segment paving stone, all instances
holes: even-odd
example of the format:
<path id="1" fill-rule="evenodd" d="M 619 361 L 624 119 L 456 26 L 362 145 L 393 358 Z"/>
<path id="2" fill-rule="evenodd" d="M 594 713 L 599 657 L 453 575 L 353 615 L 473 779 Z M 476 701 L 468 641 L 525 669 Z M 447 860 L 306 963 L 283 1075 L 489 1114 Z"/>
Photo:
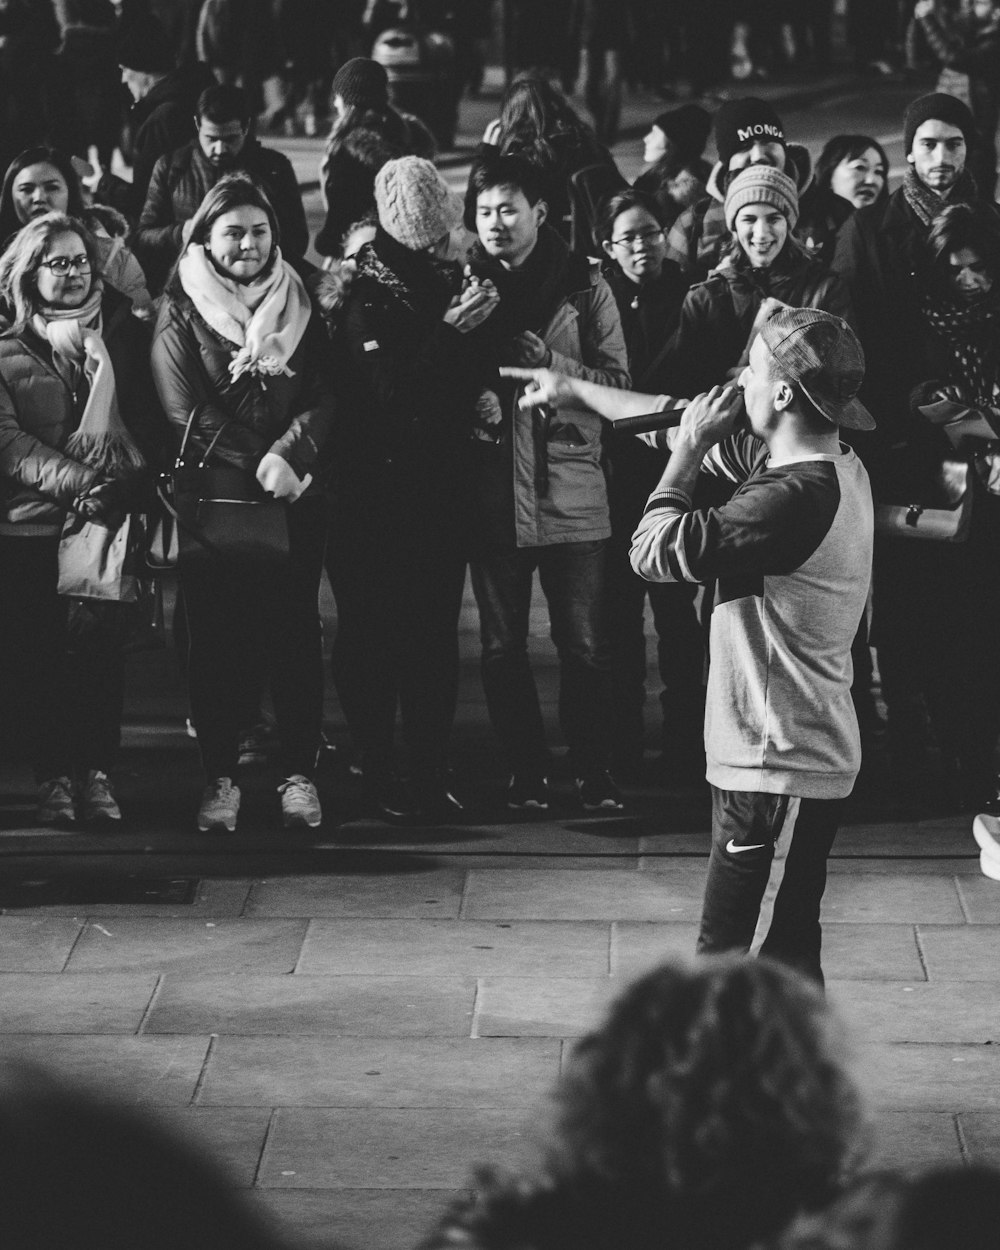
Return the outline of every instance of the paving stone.
<path id="1" fill-rule="evenodd" d="M 558 1075 L 561 1048 L 557 1041 L 530 1038 L 471 1041 L 467 1039 L 316 1039 L 289 1037 L 277 1044 L 270 1038 L 220 1037 L 212 1051 L 198 1099 L 200 1105 L 250 1105 L 354 1107 L 476 1107 L 525 1106 L 542 1098 Z"/>
<path id="2" fill-rule="evenodd" d="M 824 923 L 858 922 L 948 924 L 962 924 L 964 919 L 954 879 L 950 875 L 941 877 L 901 873 L 889 877 L 830 874 L 823 901 L 822 914 Z"/>
<path id="3" fill-rule="evenodd" d="M 857 1048 L 856 1073 L 864 1088 L 868 1090 L 872 1105 L 889 1110 L 913 1110 L 959 1112 L 1000 1110 L 1000 1048 L 980 1045 L 868 1044 Z"/>
<path id="4" fill-rule="evenodd" d="M 929 856 L 923 859 L 914 857 L 888 857 L 848 856 L 828 859 L 828 872 L 843 875 L 896 875 L 902 872 L 907 876 L 972 877 L 979 873 L 978 856 L 969 855 L 965 857 L 945 856 Z"/>
<path id="5" fill-rule="evenodd" d="M 975 1111 L 962 1113 L 959 1117 L 959 1123 L 971 1162 L 976 1164 L 1000 1167 L 1000 1122 L 996 1114 Z"/>
<path id="6" fill-rule="evenodd" d="M 929 924 L 920 924 L 917 929 L 930 981 L 1000 981 L 1000 926 L 967 925 L 960 927 L 937 926 Z"/>
<path id="7" fill-rule="evenodd" d="M 979 867 L 978 854 L 975 861 L 975 875 L 958 881 L 958 889 L 966 914 L 966 918 L 970 924 L 991 925 L 1000 926 L 1000 884 L 993 880 L 982 875 Z"/>
<path id="8" fill-rule="evenodd" d="M 470 873 L 462 915 L 469 919 L 631 920 L 670 921 L 690 920 L 700 915 L 705 876 L 704 864 L 674 861 L 665 871 L 622 873 L 599 870 L 567 872 L 555 871 L 533 873 L 521 870 Z"/>
<path id="9" fill-rule="evenodd" d="M 66 967 L 73 972 L 106 969 L 173 971 L 191 974 L 280 974 L 294 971 L 306 930 L 305 920 L 242 920 L 224 919 L 214 922 L 195 919 L 120 919 L 88 923 Z"/>
<path id="10" fill-rule="evenodd" d="M 37 1035 L 9 1035 L 3 1039 L 4 1059 L 23 1059 L 46 1066 L 67 1079 L 106 1094 L 111 1091 L 114 1097 L 128 1104 L 169 1105 L 188 1105 L 192 1100 L 209 1046 L 209 1037 L 161 1038 L 133 1038 L 89 1035 L 69 1036 Z"/>
<path id="11" fill-rule="evenodd" d="M 672 856 L 695 859 L 707 859 L 711 845 L 711 834 L 707 828 L 686 832 L 650 833 L 640 839 L 640 851 L 644 858 L 643 868 L 655 868 L 654 859 L 659 858 L 668 859 Z"/>
<path id="12" fill-rule="evenodd" d="M 490 1160 L 512 1164 L 530 1154 L 528 1116 L 523 1108 L 489 1109 L 385 1109 L 360 1111 L 347 1109 L 299 1109 L 282 1107 L 276 1112 L 258 1182 L 266 1188 L 379 1189 L 458 1189 L 469 1183 L 474 1164 Z"/>
<path id="13" fill-rule="evenodd" d="M 51 918 L 47 916 L 1 915 L 0 920 L 0 972 L 58 972 L 63 969 L 82 928 L 82 921 L 66 918 Z"/>
<path id="14" fill-rule="evenodd" d="M 876 1112 L 873 1118 L 873 1145 L 870 1163 L 872 1167 L 883 1167 L 912 1173 L 936 1166 L 959 1166 L 963 1161 L 954 1115 L 943 1112 L 883 1111 Z"/>
<path id="15" fill-rule="evenodd" d="M 832 981 L 827 977 L 828 996 L 857 1037 L 863 1041 L 977 1045 L 1000 1040 L 1000 1010 L 995 987 L 985 983 L 929 983 L 921 981 L 910 984 L 858 981 Z"/>
<path id="16" fill-rule="evenodd" d="M 206 1152 L 217 1165 L 221 1167 L 235 1186 L 250 1188 L 254 1183 L 272 1113 L 271 1108 L 180 1107 L 176 1108 L 158 1108 L 156 1118 L 197 1148 Z"/>
<path id="17" fill-rule="evenodd" d="M 952 822 L 898 822 L 870 823 L 842 826 L 838 831 L 832 851 L 832 857 L 847 855 L 882 856 L 893 858 L 908 856 L 947 856 L 960 855 L 969 849 L 969 833 L 968 822 L 961 828 Z"/>
<path id="18" fill-rule="evenodd" d="M 860 923 L 844 924 L 831 923 L 824 925 L 822 939 L 822 961 L 825 974 L 828 978 L 840 980 L 849 979 L 880 981 L 922 981 L 926 979 L 917 944 L 915 927 L 911 925 L 873 924 Z"/>
<path id="19" fill-rule="evenodd" d="M 694 955 L 699 925 L 692 923 L 667 924 L 622 922 L 612 925 L 611 971 L 618 984 L 624 984 L 669 959 L 691 959 Z"/>
<path id="20" fill-rule="evenodd" d="M 204 878 L 198 881 L 194 900 L 189 904 L 160 902 L 120 903 L 54 904 L 18 909 L 19 914 L 72 917 L 82 921 L 89 918 L 139 917 L 145 918 L 238 917 L 242 912 L 252 885 L 251 879 L 224 879 Z M 189 853 L 182 866 L 158 871 L 155 876 L 197 877 L 201 865 L 191 858 Z M 120 850 L 120 836 L 114 844 L 115 850 Z M 183 842 L 189 846 L 191 840 L 185 833 Z M 148 865 L 143 871 L 149 875 Z"/>
<path id="21" fill-rule="evenodd" d="M 151 1033 L 217 1033 L 231 1035 L 308 1035 L 398 1037 L 441 1036 L 469 1037 L 472 1024 L 475 988 L 474 978 L 362 977 L 319 977 L 310 975 L 190 978 L 171 974 L 166 977 L 144 1030 Z"/>
<path id="22" fill-rule="evenodd" d="M 608 972 L 609 926 L 605 924 L 567 923 L 475 923 L 471 921 L 346 921 L 318 920 L 311 922 L 297 971 L 301 973 L 349 975 L 476 976 L 485 975 L 549 976 L 555 969 L 563 976 L 601 976 Z"/>
<path id="23" fill-rule="evenodd" d="M 581 817 L 569 824 L 563 821 L 525 818 L 496 825 L 434 830 L 431 836 L 419 843 L 420 853 L 458 858 L 479 855 L 544 854 L 556 846 L 566 858 L 567 866 L 574 863 L 575 857 L 597 858 L 602 862 L 617 857 L 634 858 L 638 855 L 640 822 L 633 817 L 617 816 L 611 818 Z M 362 849 L 376 847 L 408 853 L 416 850 L 412 830 L 405 833 L 371 822 L 350 822 L 337 829 L 337 845 L 346 848 Z"/>
<path id="24" fill-rule="evenodd" d="M 562 1037 L 579 1036 L 595 1027 L 601 1020 L 611 999 L 625 987 L 623 981 L 606 977 L 601 979 L 564 979 L 496 978 L 484 979 L 479 983 L 473 1037 Z"/>
<path id="25" fill-rule="evenodd" d="M 465 876 L 464 871 L 456 868 L 406 874 L 370 874 L 352 873 L 313 877 L 298 876 L 267 879 L 254 884 L 245 915 L 259 917 L 411 918 L 454 919 L 458 917 Z"/>
<path id="26" fill-rule="evenodd" d="M 45 973 L 0 973 L 0 1034 L 25 1033 L 88 1034 L 137 1033 L 157 982 L 156 975 Z"/>
<path id="27" fill-rule="evenodd" d="M 413 1250 L 423 1236 L 432 1230 L 461 1191 L 444 1189 L 426 1191 L 409 1189 L 328 1189 L 304 1190 L 271 1189 L 255 1191 L 253 1197 L 286 1234 L 284 1242 L 306 1250 Z"/>

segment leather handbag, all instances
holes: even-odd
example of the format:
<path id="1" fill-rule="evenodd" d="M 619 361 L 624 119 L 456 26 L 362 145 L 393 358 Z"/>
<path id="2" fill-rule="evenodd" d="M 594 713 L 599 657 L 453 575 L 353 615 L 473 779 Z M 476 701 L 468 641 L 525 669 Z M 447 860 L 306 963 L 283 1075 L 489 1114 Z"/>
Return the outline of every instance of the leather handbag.
<path id="1" fill-rule="evenodd" d="M 139 585 L 136 573 L 136 535 L 141 526 L 141 519 L 134 515 L 128 515 L 115 530 L 71 513 L 65 521 L 58 551 L 58 572 L 57 593 L 62 596 L 125 603 L 135 602 L 139 594 Z"/>
<path id="2" fill-rule="evenodd" d="M 932 483 L 912 503 L 881 503 L 875 507 L 875 533 L 882 536 L 956 543 L 965 541 L 969 534 L 973 496 L 972 476 L 969 463 L 964 460 L 948 459 L 943 461 Z"/>
<path id="3" fill-rule="evenodd" d="M 194 408 L 188 420 L 173 471 L 162 475 L 157 485 L 158 510 L 148 532 L 147 565 L 151 568 L 167 568 L 179 563 L 210 560 L 245 566 L 276 564 L 288 557 L 287 505 L 265 493 L 252 472 L 224 464 L 210 464 L 218 440 L 230 422 L 223 424 L 202 453 L 191 462 L 193 430 L 200 409 Z"/>

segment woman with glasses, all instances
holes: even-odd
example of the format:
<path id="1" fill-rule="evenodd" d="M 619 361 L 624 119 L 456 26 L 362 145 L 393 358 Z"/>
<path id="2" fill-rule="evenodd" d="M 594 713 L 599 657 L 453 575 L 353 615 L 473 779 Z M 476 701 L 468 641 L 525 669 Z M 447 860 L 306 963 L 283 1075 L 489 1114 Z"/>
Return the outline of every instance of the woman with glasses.
<path id="1" fill-rule="evenodd" d="M 78 220 L 53 212 L 26 223 L 0 261 L 0 296 L 11 310 L 12 326 L 0 336 L 0 677 L 6 726 L 18 729 L 39 786 L 37 821 L 49 825 L 122 820 L 109 778 L 119 746 L 123 693 L 123 657 L 119 629 L 68 630 L 70 601 L 57 593 L 57 556 L 63 524 L 72 512 L 114 528 L 127 509 L 141 457 L 127 432 L 141 434 L 148 458 L 157 404 L 150 377 L 148 332 L 131 313 L 131 302 L 100 280 L 95 240 Z M 100 439 L 89 434 L 100 427 L 109 432 Z"/>
<path id="2" fill-rule="evenodd" d="M 658 639 L 658 665 L 663 688 L 663 762 L 673 780 L 699 776 L 704 766 L 702 741 L 704 645 L 694 606 L 693 585 L 646 583 L 633 572 L 629 559 L 631 539 L 649 496 L 661 477 L 667 454 L 641 440 L 609 434 L 604 442 L 612 529 L 607 566 L 609 627 L 612 649 L 614 744 L 612 771 L 621 784 L 640 780 L 644 746 L 643 714 L 646 673 L 645 603 L 648 596 Z M 689 284 L 677 264 L 665 258 L 664 222 L 657 201 L 639 191 L 630 188 L 605 200 L 597 216 L 594 232 L 607 257 L 602 271 L 614 294 L 624 332 L 633 387 L 640 392 L 659 393 L 657 362 L 674 332 Z"/>

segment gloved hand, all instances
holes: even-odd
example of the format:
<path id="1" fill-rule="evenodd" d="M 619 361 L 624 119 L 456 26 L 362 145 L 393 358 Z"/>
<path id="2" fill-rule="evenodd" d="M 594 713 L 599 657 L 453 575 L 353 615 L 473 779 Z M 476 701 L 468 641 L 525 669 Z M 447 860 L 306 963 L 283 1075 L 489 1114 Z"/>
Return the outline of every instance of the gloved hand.
<path id="1" fill-rule="evenodd" d="M 77 499 L 72 509 L 87 520 L 114 530 L 120 526 L 127 514 L 127 479 L 113 479 L 98 483 Z"/>
<path id="2" fill-rule="evenodd" d="M 287 461 L 276 453 L 268 452 L 262 457 L 255 476 L 264 490 L 277 498 L 295 502 L 308 487 L 312 480 L 312 474 L 308 473 L 300 479 Z"/>

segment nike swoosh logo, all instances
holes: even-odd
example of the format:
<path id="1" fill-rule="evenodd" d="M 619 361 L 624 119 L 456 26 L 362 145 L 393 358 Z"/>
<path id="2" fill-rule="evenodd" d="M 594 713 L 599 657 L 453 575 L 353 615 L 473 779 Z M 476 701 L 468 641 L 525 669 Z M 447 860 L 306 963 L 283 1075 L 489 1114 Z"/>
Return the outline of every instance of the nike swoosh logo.
<path id="1" fill-rule="evenodd" d="M 748 845 L 737 845 L 731 838 L 725 848 L 727 852 L 735 854 L 758 849 L 763 849 L 766 844 Z"/>

